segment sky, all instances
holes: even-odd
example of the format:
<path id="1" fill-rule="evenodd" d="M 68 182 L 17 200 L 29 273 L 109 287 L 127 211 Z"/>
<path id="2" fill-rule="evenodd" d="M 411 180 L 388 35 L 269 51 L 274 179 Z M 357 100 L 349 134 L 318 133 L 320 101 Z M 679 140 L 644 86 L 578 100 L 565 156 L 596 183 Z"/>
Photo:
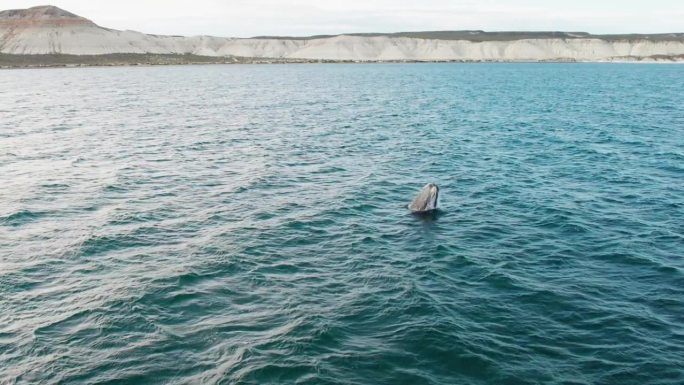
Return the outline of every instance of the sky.
<path id="1" fill-rule="evenodd" d="M 293 0 L 287 1 L 265 0 L 44 0 L 0 0 L 0 9 L 25 8 L 37 5 L 51 4 L 88 18 L 105 27 L 124 30 L 129 29 L 148 33 L 178 35 L 208 35 L 238 37 L 247 37 L 263 35 L 280 35 L 301 36 L 358 32 L 386 32 L 440 30 L 475 30 L 498 31 L 525 30 L 583 31 L 600 34 L 607 33 L 645 33 L 684 32 L 684 0 L 433 0 Z"/>

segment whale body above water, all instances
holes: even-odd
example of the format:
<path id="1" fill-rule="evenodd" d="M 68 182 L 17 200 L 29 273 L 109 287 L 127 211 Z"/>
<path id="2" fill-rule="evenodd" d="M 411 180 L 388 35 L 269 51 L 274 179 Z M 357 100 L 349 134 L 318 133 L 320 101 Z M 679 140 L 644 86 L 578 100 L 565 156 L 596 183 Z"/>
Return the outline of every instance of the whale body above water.
<path id="1" fill-rule="evenodd" d="M 412 212 L 416 213 L 420 213 L 429 212 L 437 209 L 437 206 L 439 194 L 439 187 L 435 184 L 429 183 L 422 188 L 422 189 L 409 205 L 408 207 Z"/>

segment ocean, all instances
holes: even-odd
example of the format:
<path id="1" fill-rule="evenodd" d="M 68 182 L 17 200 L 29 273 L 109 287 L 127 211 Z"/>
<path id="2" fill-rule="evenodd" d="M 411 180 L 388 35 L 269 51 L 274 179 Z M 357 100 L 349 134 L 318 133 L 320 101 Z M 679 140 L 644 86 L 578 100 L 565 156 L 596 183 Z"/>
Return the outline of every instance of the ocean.
<path id="1" fill-rule="evenodd" d="M 684 384 L 684 65 L 628 64 L 298 64 L 91 68 L 0 71 L 0 384 Z M 428 181 L 440 185 L 440 209 L 431 215 L 413 216 L 406 206 Z"/>

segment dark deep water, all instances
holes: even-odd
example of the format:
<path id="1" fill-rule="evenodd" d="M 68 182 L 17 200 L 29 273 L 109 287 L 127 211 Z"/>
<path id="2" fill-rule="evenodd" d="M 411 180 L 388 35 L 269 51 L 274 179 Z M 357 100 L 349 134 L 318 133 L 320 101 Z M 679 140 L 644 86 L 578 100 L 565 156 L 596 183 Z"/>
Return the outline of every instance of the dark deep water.
<path id="1" fill-rule="evenodd" d="M 684 65 L 560 64 L 397 64 L 393 65 L 250 65 L 0 71 L 0 384 L 191 383 L 272 384 L 684 384 Z M 407 213 L 406 204 L 427 181 L 440 184 L 442 211 L 436 217 L 418 218 Z"/>

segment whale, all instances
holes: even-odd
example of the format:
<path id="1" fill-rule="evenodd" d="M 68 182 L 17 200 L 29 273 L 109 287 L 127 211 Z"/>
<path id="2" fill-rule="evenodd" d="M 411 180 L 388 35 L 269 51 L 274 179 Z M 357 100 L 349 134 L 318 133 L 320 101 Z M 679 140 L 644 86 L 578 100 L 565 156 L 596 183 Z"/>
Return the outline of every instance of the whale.
<path id="1" fill-rule="evenodd" d="M 423 213 L 430 212 L 437 209 L 438 200 L 439 194 L 439 188 L 436 184 L 432 183 L 427 183 L 415 197 L 412 202 L 408 205 L 408 209 L 415 213 Z"/>

